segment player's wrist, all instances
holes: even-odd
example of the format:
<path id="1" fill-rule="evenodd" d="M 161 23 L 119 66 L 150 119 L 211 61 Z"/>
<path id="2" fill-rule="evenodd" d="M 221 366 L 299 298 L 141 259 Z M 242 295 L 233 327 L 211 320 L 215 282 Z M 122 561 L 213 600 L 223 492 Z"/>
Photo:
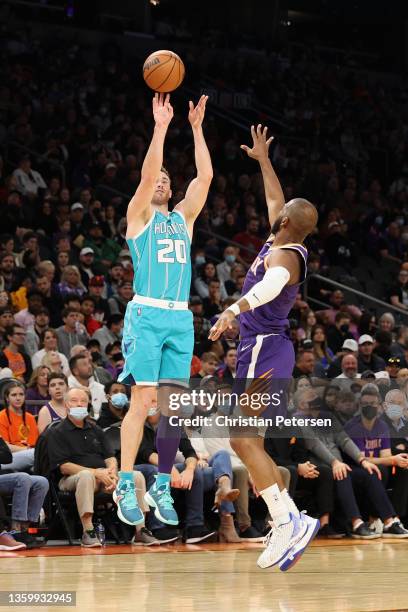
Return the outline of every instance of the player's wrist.
<path id="1" fill-rule="evenodd" d="M 232 313 L 234 316 L 235 317 L 239 315 L 241 311 L 240 310 L 240 306 L 236 303 L 233 304 L 227 308 L 225 312 L 227 313 L 228 312 Z"/>

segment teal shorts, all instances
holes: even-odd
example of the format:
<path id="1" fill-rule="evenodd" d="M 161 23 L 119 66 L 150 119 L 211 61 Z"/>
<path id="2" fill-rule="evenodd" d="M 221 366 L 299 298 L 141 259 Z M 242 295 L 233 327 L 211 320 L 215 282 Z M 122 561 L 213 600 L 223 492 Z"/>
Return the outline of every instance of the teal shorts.
<path id="1" fill-rule="evenodd" d="M 122 349 L 125 361 L 124 369 L 117 380 L 130 385 L 156 385 L 160 383 L 172 383 L 188 385 L 189 380 L 194 341 L 193 316 L 192 312 L 188 310 L 173 310 L 144 305 L 132 301 L 128 305 L 126 311 L 123 332 Z"/>

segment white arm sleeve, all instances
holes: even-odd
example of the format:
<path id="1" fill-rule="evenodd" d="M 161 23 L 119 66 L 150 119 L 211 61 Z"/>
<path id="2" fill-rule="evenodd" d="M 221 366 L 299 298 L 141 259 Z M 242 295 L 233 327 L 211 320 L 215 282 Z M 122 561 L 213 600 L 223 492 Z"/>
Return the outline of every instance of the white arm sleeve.
<path id="1" fill-rule="evenodd" d="M 242 299 L 246 299 L 252 310 L 253 309 L 269 302 L 276 298 L 281 292 L 284 287 L 288 282 L 290 278 L 290 273 L 284 266 L 275 266 L 267 269 L 262 280 L 253 286 L 248 293 L 242 296 Z"/>

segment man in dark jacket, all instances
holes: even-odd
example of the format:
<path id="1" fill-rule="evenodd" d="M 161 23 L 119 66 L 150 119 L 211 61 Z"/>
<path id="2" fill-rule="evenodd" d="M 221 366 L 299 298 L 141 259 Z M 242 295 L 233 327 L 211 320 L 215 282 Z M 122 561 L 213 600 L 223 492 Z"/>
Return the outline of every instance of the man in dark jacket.
<path id="1" fill-rule="evenodd" d="M 369 370 L 375 373 L 376 372 L 384 371 L 386 366 L 385 361 L 374 353 L 374 340 L 369 334 L 364 334 L 359 338 L 358 345 L 359 349 L 358 358 L 358 372 L 360 373 Z"/>

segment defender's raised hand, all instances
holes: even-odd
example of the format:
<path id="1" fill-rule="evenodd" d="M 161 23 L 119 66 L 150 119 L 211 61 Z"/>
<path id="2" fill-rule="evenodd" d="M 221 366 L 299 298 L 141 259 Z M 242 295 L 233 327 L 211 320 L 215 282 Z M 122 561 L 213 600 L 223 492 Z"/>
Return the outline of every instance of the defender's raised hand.
<path id="1" fill-rule="evenodd" d="M 252 147 L 242 144 L 240 148 L 244 150 L 248 155 L 250 157 L 254 159 L 259 160 L 263 158 L 268 158 L 268 153 L 269 147 L 274 138 L 272 135 L 268 140 L 267 137 L 267 127 L 262 128 L 260 123 L 255 130 L 255 126 L 251 126 L 251 133 L 253 141 Z"/>
<path id="2" fill-rule="evenodd" d="M 199 100 L 199 101 L 195 107 L 191 99 L 189 102 L 189 111 L 188 118 L 193 129 L 201 127 L 205 116 L 206 104 L 208 99 L 208 95 L 202 95 Z"/>
<path id="3" fill-rule="evenodd" d="M 174 114 L 172 105 L 170 103 L 170 94 L 164 95 L 165 94 L 156 93 L 153 99 L 152 105 L 153 109 L 153 114 L 156 126 L 159 127 L 167 128 Z"/>

